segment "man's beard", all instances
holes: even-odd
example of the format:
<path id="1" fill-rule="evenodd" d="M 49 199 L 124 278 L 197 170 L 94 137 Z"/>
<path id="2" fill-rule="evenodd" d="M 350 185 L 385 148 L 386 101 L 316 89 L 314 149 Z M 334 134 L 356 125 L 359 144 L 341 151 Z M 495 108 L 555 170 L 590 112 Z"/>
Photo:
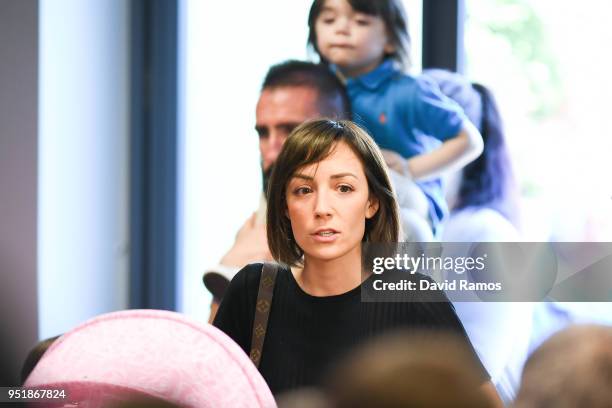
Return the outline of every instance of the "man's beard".
<path id="1" fill-rule="evenodd" d="M 262 169 L 262 182 L 263 192 L 267 199 L 269 182 L 274 166 L 274 164 L 271 164 L 268 168 L 267 170 L 263 170 L 263 166 Z"/>

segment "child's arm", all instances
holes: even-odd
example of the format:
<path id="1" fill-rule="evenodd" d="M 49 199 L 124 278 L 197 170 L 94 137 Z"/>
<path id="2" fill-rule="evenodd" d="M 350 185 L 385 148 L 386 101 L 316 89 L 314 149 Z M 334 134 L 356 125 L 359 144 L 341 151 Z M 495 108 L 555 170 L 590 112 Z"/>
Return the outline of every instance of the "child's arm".
<path id="1" fill-rule="evenodd" d="M 446 173 L 456 171 L 462 168 L 475 159 L 482 153 L 483 147 L 482 137 L 474 125 L 468 120 L 464 120 L 460 132 L 455 136 L 443 142 L 441 146 L 436 149 L 426 153 L 419 155 L 407 160 L 396 153 L 386 150 L 382 152 L 389 167 L 415 180 L 420 181 L 435 179 Z"/>

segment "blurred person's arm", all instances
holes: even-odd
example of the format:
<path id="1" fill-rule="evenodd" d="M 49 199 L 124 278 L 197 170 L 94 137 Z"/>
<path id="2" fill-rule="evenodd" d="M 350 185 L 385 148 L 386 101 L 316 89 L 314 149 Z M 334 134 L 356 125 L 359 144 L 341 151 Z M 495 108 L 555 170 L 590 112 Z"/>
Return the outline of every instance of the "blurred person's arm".
<path id="1" fill-rule="evenodd" d="M 267 242 L 266 229 L 265 225 L 257 222 L 257 216 L 255 212 L 243 225 L 237 234 L 236 239 L 232 247 L 221 259 L 220 264 L 230 266 L 239 267 L 239 268 L 256 261 L 273 260 L 269 250 Z"/>
<path id="2" fill-rule="evenodd" d="M 418 181 L 422 181 L 435 179 L 446 173 L 456 171 L 461 169 L 475 159 L 482 153 L 483 147 L 483 142 L 482 137 L 479 132 L 471 122 L 465 120 L 459 133 L 455 136 L 445 141 L 437 148 L 429 152 L 407 159 L 395 152 L 383 149 L 382 152 L 388 166 L 403 175 Z"/>
<path id="3" fill-rule="evenodd" d="M 214 321 L 218 311 L 220 303 L 220 301 L 215 298 L 213 298 L 213 299 L 210 306 L 210 311 L 208 321 L 209 324 L 213 324 Z"/>
<path id="4" fill-rule="evenodd" d="M 491 402 L 493 407 L 499 408 L 503 408 L 504 405 L 495 387 L 491 381 L 486 381 L 480 388 L 481 390 Z"/>

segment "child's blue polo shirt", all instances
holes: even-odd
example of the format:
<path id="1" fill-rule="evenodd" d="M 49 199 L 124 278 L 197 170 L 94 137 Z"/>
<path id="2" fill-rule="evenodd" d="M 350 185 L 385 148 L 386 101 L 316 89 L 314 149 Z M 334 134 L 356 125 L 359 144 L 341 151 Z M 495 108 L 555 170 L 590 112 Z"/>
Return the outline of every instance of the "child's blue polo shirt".
<path id="1" fill-rule="evenodd" d="M 444 96 L 433 82 L 425 77 L 413 77 L 396 69 L 392 60 L 386 60 L 374 70 L 361 76 L 348 79 L 346 85 L 353 112 L 353 120 L 365 128 L 369 132 L 380 147 L 394 151 L 407 158 L 431 151 L 437 147 L 444 141 L 455 136 L 461 131 L 463 122 L 466 118 L 462 110 L 455 102 Z M 441 179 L 417 183 L 422 189 L 430 201 L 430 216 L 435 230 L 440 221 L 445 217 L 448 211 L 443 195 Z"/>

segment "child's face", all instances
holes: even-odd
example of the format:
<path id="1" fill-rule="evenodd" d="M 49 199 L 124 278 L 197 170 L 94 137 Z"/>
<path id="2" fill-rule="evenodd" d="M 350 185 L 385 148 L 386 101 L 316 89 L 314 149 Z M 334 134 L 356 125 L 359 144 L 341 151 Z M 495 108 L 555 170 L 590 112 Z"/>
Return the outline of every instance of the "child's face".
<path id="1" fill-rule="evenodd" d="M 338 66 L 343 74 L 349 77 L 359 76 L 372 70 L 380 64 L 385 54 L 394 52 L 394 48 L 389 40 L 384 21 L 379 17 L 355 11 L 346 0 L 326 0 L 323 8 L 315 23 L 317 42 L 317 47 L 322 56 L 330 62 Z"/>

